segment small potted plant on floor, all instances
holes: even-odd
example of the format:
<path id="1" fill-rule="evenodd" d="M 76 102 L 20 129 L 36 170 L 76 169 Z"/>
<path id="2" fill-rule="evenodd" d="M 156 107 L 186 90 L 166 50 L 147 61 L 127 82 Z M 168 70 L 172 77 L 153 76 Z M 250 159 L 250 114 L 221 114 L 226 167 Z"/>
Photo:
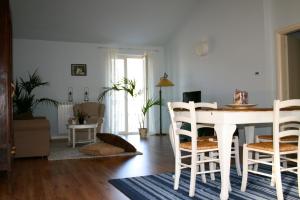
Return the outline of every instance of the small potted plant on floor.
<path id="1" fill-rule="evenodd" d="M 147 136 L 148 130 L 149 129 L 145 128 L 145 122 L 146 116 L 151 107 L 156 106 L 154 105 L 159 105 L 161 104 L 160 100 L 156 99 L 155 99 L 149 98 L 151 99 L 147 99 L 147 100 L 143 106 L 141 110 L 141 119 L 139 123 L 140 124 L 139 133 L 141 137 L 142 138 L 148 137 Z"/>

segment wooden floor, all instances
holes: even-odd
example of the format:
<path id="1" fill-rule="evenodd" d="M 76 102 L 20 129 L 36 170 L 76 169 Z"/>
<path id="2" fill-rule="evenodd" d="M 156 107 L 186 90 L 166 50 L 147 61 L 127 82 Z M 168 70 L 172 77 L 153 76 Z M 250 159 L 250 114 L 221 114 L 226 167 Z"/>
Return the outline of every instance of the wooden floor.
<path id="1" fill-rule="evenodd" d="M 119 200 L 128 199 L 124 195 L 107 182 L 111 179 L 129 177 L 154 174 L 171 171 L 174 171 L 174 158 L 168 136 L 149 136 L 148 139 L 140 140 L 138 136 L 127 136 L 127 138 L 143 155 L 131 157 L 123 157 L 77 160 L 53 161 L 39 158 L 33 159 L 16 159 L 14 163 L 13 172 L 10 178 L 2 174 L 0 177 L 0 200 L 6 199 L 31 200 L 48 200 L 53 199 L 58 200 L 62 199 L 71 200 L 99 200 L 103 199 L 108 200 Z"/>

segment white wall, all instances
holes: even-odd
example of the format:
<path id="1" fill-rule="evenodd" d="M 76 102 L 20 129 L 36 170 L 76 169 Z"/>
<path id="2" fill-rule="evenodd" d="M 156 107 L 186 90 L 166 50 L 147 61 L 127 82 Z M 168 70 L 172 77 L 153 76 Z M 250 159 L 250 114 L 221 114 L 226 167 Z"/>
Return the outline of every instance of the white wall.
<path id="1" fill-rule="evenodd" d="M 269 45 L 265 46 L 270 49 L 269 50 L 270 53 L 269 60 L 272 63 L 274 63 L 274 67 L 269 71 L 274 74 L 273 75 L 274 88 L 276 88 L 277 79 L 276 58 L 276 40 L 275 35 L 278 30 L 286 27 L 291 25 L 300 23 L 300 1 L 298 0 L 284 0 L 286 1 L 278 0 L 264 0 L 266 6 L 270 16 L 269 24 L 267 24 L 269 33 Z"/>
<path id="2" fill-rule="evenodd" d="M 173 67 L 173 76 L 177 78 L 174 98 L 180 99 L 183 91 L 202 90 L 203 101 L 216 101 L 221 105 L 232 103 L 232 98 L 235 88 L 249 91 L 249 103 L 257 104 L 260 106 L 268 106 L 272 104 L 273 96 L 274 91 L 270 90 L 270 76 L 266 66 L 265 51 L 264 9 L 262 0 L 234 0 L 222 1 L 212 0 L 210 1 L 202 1 L 198 8 L 190 19 L 184 24 L 176 35 L 169 42 L 166 49 L 166 54 L 168 65 Z M 207 39 L 209 47 L 208 55 L 203 57 L 196 55 L 195 50 L 197 43 L 203 39 Z M 261 75 L 255 77 L 254 72 L 260 72 Z"/>
<path id="3" fill-rule="evenodd" d="M 89 97 L 90 101 L 97 101 L 97 97 L 104 86 L 108 86 L 105 83 L 106 74 L 105 65 L 105 51 L 103 48 L 99 48 L 100 44 L 84 43 L 58 42 L 52 41 L 31 40 L 25 39 L 13 39 L 13 71 L 14 77 L 24 77 L 28 72 L 32 73 L 37 67 L 42 80 L 50 83 L 49 87 L 40 88 L 37 92 L 38 97 L 48 97 L 56 100 L 60 102 L 67 102 L 67 91 L 68 87 L 73 87 L 73 95 L 75 103 L 83 101 L 84 86 L 89 88 Z M 56 136 L 58 131 L 57 116 L 57 110 L 53 107 L 43 105 L 37 108 L 34 115 L 45 116 L 50 120 L 51 126 L 51 135 Z M 153 85 L 159 80 L 159 74 L 163 66 L 158 63 L 163 63 L 163 50 L 160 50 L 157 56 L 159 60 L 154 69 L 151 69 Z M 78 64 L 78 63 L 87 65 L 87 76 L 71 76 L 71 64 Z M 157 129 L 157 125 L 153 127 Z"/>
<path id="4" fill-rule="evenodd" d="M 257 104 L 261 107 L 271 107 L 273 102 L 275 92 L 274 81 L 274 65 L 271 61 L 272 54 L 270 52 L 271 45 L 269 28 L 271 25 L 270 14 L 272 10 L 268 4 L 262 0 L 229 0 L 225 1 L 212 0 L 201 2 L 192 15 L 168 43 L 166 47 L 166 61 L 168 69 L 172 69 L 172 76 L 175 77 L 175 87 L 173 91 L 173 100 L 181 100 L 183 91 L 202 90 L 202 101 L 215 102 L 220 106 L 232 103 L 235 89 L 242 89 L 248 91 L 249 95 L 249 103 Z M 208 40 L 208 56 L 199 57 L 195 52 L 195 48 L 201 40 Z M 259 133 L 271 132 L 271 128 L 255 130 Z M 255 76 L 255 72 L 259 72 L 260 76 Z"/>
<path id="5" fill-rule="evenodd" d="M 300 1 L 298 0 L 283 0 L 285 1 L 279 0 L 272 0 L 273 4 L 273 19 L 274 31 L 280 28 L 282 28 L 286 26 L 298 23 L 300 23 L 300 11 L 299 13 L 300 5 Z"/>

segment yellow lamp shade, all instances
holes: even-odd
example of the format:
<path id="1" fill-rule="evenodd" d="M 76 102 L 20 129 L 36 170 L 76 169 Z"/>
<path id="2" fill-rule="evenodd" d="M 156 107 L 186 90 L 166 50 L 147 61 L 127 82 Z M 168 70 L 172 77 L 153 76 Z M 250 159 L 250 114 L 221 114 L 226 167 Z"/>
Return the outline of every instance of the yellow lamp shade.
<path id="1" fill-rule="evenodd" d="M 164 72 L 164 76 L 160 78 L 160 80 L 156 86 L 157 87 L 167 87 L 174 86 L 173 82 L 172 82 L 166 78 L 169 76 L 165 73 Z"/>
<path id="2" fill-rule="evenodd" d="M 174 85 L 170 80 L 166 79 L 161 79 L 157 85 L 155 86 L 160 87 L 167 87 L 174 86 Z"/>

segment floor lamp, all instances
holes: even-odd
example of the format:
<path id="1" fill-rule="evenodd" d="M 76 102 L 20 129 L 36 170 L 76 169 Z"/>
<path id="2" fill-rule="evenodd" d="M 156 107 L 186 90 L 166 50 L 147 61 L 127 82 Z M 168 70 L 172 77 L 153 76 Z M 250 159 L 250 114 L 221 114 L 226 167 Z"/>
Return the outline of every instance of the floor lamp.
<path id="1" fill-rule="evenodd" d="M 160 132 L 157 134 L 155 134 L 160 136 L 165 135 L 167 135 L 162 133 L 162 92 L 161 88 L 164 87 L 170 87 L 175 85 L 169 80 L 168 81 L 168 77 L 167 73 L 164 73 L 163 77 L 160 78 L 160 80 L 156 86 L 157 87 L 159 87 L 159 99 L 161 103 L 160 104 L 160 108 L 159 106 L 160 110 L 159 109 L 160 113 Z"/>

